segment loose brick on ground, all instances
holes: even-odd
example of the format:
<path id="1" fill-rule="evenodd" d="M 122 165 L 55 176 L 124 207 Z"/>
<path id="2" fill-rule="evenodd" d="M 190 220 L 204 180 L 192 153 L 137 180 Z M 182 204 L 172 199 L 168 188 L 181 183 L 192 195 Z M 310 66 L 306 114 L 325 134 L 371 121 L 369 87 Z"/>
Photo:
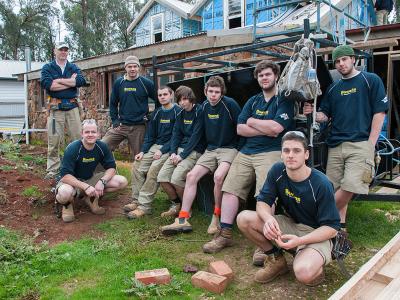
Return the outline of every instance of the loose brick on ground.
<path id="1" fill-rule="evenodd" d="M 167 268 L 163 268 L 161 269 L 157 269 L 141 271 L 135 272 L 135 279 L 141 282 L 146 285 L 151 284 L 169 284 L 171 280 L 171 276 Z"/>
<path id="2" fill-rule="evenodd" d="M 220 294 L 221 293 L 225 290 L 228 284 L 228 278 L 226 277 L 211 273 L 203 271 L 200 271 L 195 274 L 191 277 L 192 284 L 196 287 L 202 288 L 208 290 L 208 291 Z"/>
<path id="3" fill-rule="evenodd" d="M 233 280 L 234 275 L 232 270 L 229 266 L 228 264 L 223 261 L 213 261 L 215 262 L 211 262 L 209 266 L 209 271 L 212 273 L 222 276 L 227 277 L 229 281 Z"/>

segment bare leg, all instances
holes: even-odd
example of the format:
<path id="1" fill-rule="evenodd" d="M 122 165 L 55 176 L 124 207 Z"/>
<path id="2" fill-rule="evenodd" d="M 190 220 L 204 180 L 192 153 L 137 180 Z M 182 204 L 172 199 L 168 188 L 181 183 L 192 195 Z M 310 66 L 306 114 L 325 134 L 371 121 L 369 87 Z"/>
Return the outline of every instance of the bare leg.
<path id="1" fill-rule="evenodd" d="M 314 249 L 310 248 L 306 248 L 306 249 L 299 251 L 294 260 L 293 265 L 293 269 L 296 277 L 298 281 L 305 284 L 309 284 L 313 282 L 316 278 L 322 274 L 323 270 L 324 260 L 320 253 Z"/>
<path id="2" fill-rule="evenodd" d="M 197 185 L 198 181 L 208 173 L 211 171 L 207 168 L 203 166 L 199 165 L 195 165 L 195 167 L 187 174 L 185 187 L 184 189 L 182 201 L 182 206 L 181 210 L 188 212 L 190 211 L 193 203 L 196 196 L 197 190 Z"/>
<path id="3" fill-rule="evenodd" d="M 221 214 L 221 223 L 232 224 L 234 223 L 239 207 L 239 198 L 236 196 L 232 194 L 225 192 L 224 192 L 222 197 Z"/>
<path id="4" fill-rule="evenodd" d="M 335 196 L 337 209 L 339 210 L 341 224 L 346 222 L 346 217 L 348 204 L 353 196 L 353 193 L 343 190 L 340 188 L 336 191 Z"/>
<path id="5" fill-rule="evenodd" d="M 182 201 L 184 192 L 184 188 L 176 185 L 174 184 L 171 185 L 174 187 L 174 188 L 179 199 Z"/>
<path id="6" fill-rule="evenodd" d="M 245 210 L 240 213 L 237 217 L 237 224 L 242 233 L 251 241 L 255 244 L 265 252 L 272 249 L 273 245 L 263 234 L 263 228 L 264 224 L 262 220 L 258 216 L 256 212 L 254 211 Z"/>
<path id="7" fill-rule="evenodd" d="M 169 199 L 172 200 L 177 198 L 178 196 L 176 191 L 174 187 L 171 183 L 167 182 L 160 182 L 160 184 L 164 191 L 168 196 Z"/>
<path id="8" fill-rule="evenodd" d="M 228 172 L 231 164 L 227 162 L 222 162 L 218 167 L 215 172 L 214 175 L 214 193 L 215 207 L 221 208 L 222 196 L 222 191 L 221 191 L 223 183 Z"/>
<path id="9" fill-rule="evenodd" d="M 112 192 L 123 189 L 128 185 L 128 182 L 126 178 L 120 175 L 114 175 L 107 184 L 106 187 L 105 192 Z"/>

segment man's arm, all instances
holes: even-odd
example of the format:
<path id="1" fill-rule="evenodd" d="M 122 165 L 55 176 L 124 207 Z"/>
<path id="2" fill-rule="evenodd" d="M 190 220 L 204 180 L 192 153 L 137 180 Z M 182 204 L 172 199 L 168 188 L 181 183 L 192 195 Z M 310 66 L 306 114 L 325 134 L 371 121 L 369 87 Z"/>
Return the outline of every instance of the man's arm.
<path id="1" fill-rule="evenodd" d="M 385 116 L 386 115 L 385 112 L 382 112 L 374 114 L 371 126 L 371 129 L 369 137 L 369 141 L 374 145 L 375 145 L 379 137 L 379 135 L 381 131 Z"/>
<path id="2" fill-rule="evenodd" d="M 273 120 L 261 120 L 253 118 L 249 118 L 247 121 L 247 125 L 259 131 L 263 135 L 274 137 L 276 137 L 285 129 L 282 125 L 277 122 Z"/>
<path id="3" fill-rule="evenodd" d="M 262 219 L 264 224 L 263 229 L 263 233 L 265 237 L 269 240 L 276 240 L 282 233 L 280 229 L 279 225 L 275 218 L 274 219 L 272 208 L 266 203 L 261 201 L 257 201 L 256 208 L 257 215 Z"/>
<path id="4" fill-rule="evenodd" d="M 327 122 L 329 119 L 327 115 L 323 112 L 317 112 L 316 115 L 316 122 L 322 123 L 323 122 Z M 306 102 L 305 103 L 303 109 L 303 114 L 305 115 L 312 114 L 313 112 L 313 104 Z"/>
<path id="5" fill-rule="evenodd" d="M 72 186 L 73 187 L 78 188 L 85 191 L 86 193 L 86 190 L 90 185 L 84 182 L 79 180 L 74 176 L 70 174 L 67 174 L 61 178 L 61 180 L 62 182 Z"/>
<path id="6" fill-rule="evenodd" d="M 237 127 L 237 134 L 244 137 L 251 137 L 256 136 L 263 135 L 263 133 L 256 129 L 247 125 L 248 124 L 238 124 Z"/>

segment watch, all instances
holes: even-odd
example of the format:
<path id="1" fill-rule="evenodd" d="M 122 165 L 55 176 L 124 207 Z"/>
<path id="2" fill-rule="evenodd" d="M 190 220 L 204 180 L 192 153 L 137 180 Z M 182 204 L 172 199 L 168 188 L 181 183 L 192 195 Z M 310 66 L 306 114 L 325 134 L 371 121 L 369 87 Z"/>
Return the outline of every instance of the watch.
<path id="1" fill-rule="evenodd" d="M 101 177 L 99 181 L 101 181 L 104 187 L 106 186 L 107 182 L 108 181 L 102 178 Z"/>

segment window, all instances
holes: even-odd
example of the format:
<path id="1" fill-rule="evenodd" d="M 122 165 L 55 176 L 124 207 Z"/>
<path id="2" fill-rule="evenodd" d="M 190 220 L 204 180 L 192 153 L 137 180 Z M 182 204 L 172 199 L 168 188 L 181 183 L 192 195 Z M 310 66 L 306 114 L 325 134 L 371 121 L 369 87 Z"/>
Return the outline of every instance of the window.
<path id="1" fill-rule="evenodd" d="M 242 12 L 241 5 L 242 0 L 228 0 L 228 24 L 227 24 L 229 29 L 241 27 L 242 19 L 241 10 Z"/>
<path id="2" fill-rule="evenodd" d="M 38 111 L 42 111 L 42 110 L 47 108 L 47 94 L 46 89 L 44 89 L 39 86 L 40 92 L 38 99 L 37 106 Z"/>
<path id="3" fill-rule="evenodd" d="M 104 109 L 109 108 L 109 103 L 111 96 L 113 85 L 115 81 L 117 79 L 125 74 L 125 71 L 118 71 L 114 72 L 110 72 L 107 74 L 102 73 L 102 77 L 104 77 L 103 94 L 106 95 L 101 102 L 99 108 L 103 108 Z"/>
<path id="4" fill-rule="evenodd" d="M 164 18 L 163 14 L 158 14 L 151 17 L 151 33 L 152 43 L 160 42 L 160 41 L 164 40 Z"/>

